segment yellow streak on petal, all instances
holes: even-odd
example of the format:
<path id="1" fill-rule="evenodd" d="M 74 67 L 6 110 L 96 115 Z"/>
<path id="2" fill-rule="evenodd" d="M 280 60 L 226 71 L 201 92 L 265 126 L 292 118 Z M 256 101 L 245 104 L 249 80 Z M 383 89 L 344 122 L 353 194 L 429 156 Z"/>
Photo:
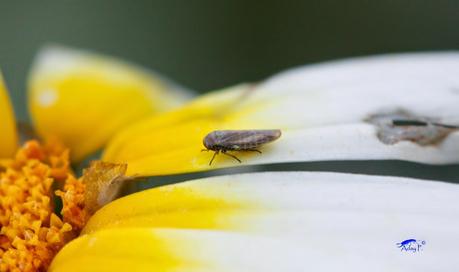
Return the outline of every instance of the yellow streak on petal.
<path id="1" fill-rule="evenodd" d="M 18 137 L 16 127 L 16 123 L 13 108 L 10 102 L 6 86 L 4 82 L 2 74 L 0 72 L 0 158 L 11 158 L 14 154 L 18 146 Z"/>
<path id="2" fill-rule="evenodd" d="M 265 205 L 253 200 L 243 192 L 226 194 L 225 189 L 218 183 L 214 185 L 207 183 L 203 186 L 198 183 L 167 186 L 148 190 L 121 198 L 103 207 L 91 218 L 82 233 L 91 233 L 101 230 L 111 228 L 141 227 L 170 228 L 233 230 L 249 230 L 251 214 L 260 212 Z"/>
<path id="3" fill-rule="evenodd" d="M 65 246 L 54 259 L 49 271 L 54 272 L 62 271 L 69 272 L 76 271 L 80 272 L 89 271 L 119 271 L 128 269 L 130 271 L 172 271 L 179 266 L 180 260 L 171 252 L 170 248 L 174 246 L 181 249 L 183 251 L 186 246 L 183 241 L 173 237 L 163 236 L 150 229 L 125 229 L 121 230 L 105 230 L 89 235 L 84 235 L 73 241 Z"/>
<path id="4" fill-rule="evenodd" d="M 102 147 L 115 132 L 134 121 L 171 108 L 184 99 L 160 80 L 151 74 L 133 66 L 110 58 L 84 52 L 66 49 L 50 49 L 39 56 L 30 77 L 29 84 L 29 105 L 31 114 L 35 127 L 42 137 L 57 137 L 72 150 L 72 160 L 78 160 Z"/>
<path id="5" fill-rule="evenodd" d="M 67 272 L 76 271 L 98 271 L 102 272 L 125 271 L 197 272 L 252 271 L 301 271 L 304 266 L 304 254 L 310 253 L 310 248 L 292 240 L 275 239 L 231 232 L 199 230 L 142 228 L 129 228 L 125 229 L 109 229 L 82 236 L 70 243 L 59 252 L 52 264 L 49 271 L 55 272 L 63 271 Z"/>
<path id="6" fill-rule="evenodd" d="M 218 156 L 212 166 L 208 165 L 214 152 L 201 152 L 204 147 L 202 143 L 205 136 L 213 130 L 228 129 L 246 129 L 269 128 L 263 123 L 255 123 L 251 120 L 244 120 L 244 116 L 260 107 L 266 107 L 262 102 L 257 105 L 251 104 L 249 108 L 244 104 L 246 96 L 253 89 L 248 85 L 237 86 L 237 87 L 208 95 L 194 101 L 181 109 L 142 121 L 120 132 L 109 144 L 103 154 L 103 160 L 119 163 L 128 163 L 127 175 L 160 175 L 205 170 L 225 166 L 234 166 L 236 161 L 223 155 Z M 256 155 L 246 153 L 236 155 L 242 159 Z"/>

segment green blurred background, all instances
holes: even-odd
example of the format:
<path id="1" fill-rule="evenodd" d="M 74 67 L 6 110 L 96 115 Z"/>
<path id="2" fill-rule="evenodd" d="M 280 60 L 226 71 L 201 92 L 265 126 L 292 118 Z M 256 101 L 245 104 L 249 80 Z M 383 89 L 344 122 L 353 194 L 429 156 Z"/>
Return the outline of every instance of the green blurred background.
<path id="1" fill-rule="evenodd" d="M 37 50 L 46 43 L 54 43 L 94 50 L 106 54 L 117 56 L 155 70 L 184 85 L 199 92 L 204 92 L 247 81 L 258 81 L 286 68 L 321 61 L 354 56 L 394 52 L 459 49 L 459 0 L 426 0 L 342 1 L 338 0 L 304 1 L 244 1 L 240 0 L 224 1 L 199 0 L 191 1 L 149 1 L 145 0 L 131 1 L 101 0 L 83 1 L 0 1 L 0 65 L 7 80 L 19 119 L 27 120 L 27 111 L 25 105 L 25 81 L 29 67 Z M 363 173 L 400 175 L 454 181 L 459 181 L 458 166 L 429 166 L 404 162 L 386 161 L 382 162 L 340 162 L 297 164 L 269 167 L 265 169 L 359 172 Z"/>
<path id="2" fill-rule="evenodd" d="M 0 65 L 11 91 L 17 112 L 21 119 L 27 118 L 24 103 L 25 78 L 36 51 L 43 45 L 50 42 L 89 49 L 120 57 L 153 69 L 190 88 L 202 92 L 246 81 L 257 81 L 286 68 L 309 63 L 345 57 L 392 52 L 453 49 L 459 47 L 459 1 L 426 0 L 342 1 L 245 1 L 241 0 L 223 1 L 200 0 L 190 1 L 159 1 L 151 0 L 123 1 L 109 0 L 75 1 L 66 0 L 54 1 L 0 1 Z"/>

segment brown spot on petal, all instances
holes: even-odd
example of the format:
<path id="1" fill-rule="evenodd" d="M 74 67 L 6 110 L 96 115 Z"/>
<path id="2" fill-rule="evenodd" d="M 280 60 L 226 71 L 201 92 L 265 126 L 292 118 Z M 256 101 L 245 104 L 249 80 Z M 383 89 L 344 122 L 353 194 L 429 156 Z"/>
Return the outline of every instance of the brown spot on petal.
<path id="1" fill-rule="evenodd" d="M 418 144 L 422 146 L 435 145 L 440 143 L 451 133 L 458 130 L 459 127 L 440 123 L 440 121 L 435 119 L 421 116 L 417 116 L 402 110 L 392 112 L 375 114 L 366 119 L 367 122 L 375 125 L 378 129 L 377 136 L 380 141 L 386 144 L 395 144 L 401 141 L 410 141 Z"/>
<path id="2" fill-rule="evenodd" d="M 86 187 L 85 194 L 85 208 L 91 215 L 104 205 L 108 203 L 117 197 L 124 182 L 130 178 L 125 176 L 127 168 L 127 164 L 118 164 L 99 161 L 95 161 L 91 163 L 90 167 L 84 170 L 82 180 Z"/>

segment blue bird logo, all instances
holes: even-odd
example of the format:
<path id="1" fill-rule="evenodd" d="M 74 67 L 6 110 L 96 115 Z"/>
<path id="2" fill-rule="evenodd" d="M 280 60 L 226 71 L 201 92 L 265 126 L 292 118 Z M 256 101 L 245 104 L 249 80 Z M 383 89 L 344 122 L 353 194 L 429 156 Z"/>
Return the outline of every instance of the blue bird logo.
<path id="1" fill-rule="evenodd" d="M 419 252 L 426 243 L 426 241 L 424 240 L 408 239 L 396 244 L 401 250 L 402 251 L 413 252 L 411 253 Z"/>

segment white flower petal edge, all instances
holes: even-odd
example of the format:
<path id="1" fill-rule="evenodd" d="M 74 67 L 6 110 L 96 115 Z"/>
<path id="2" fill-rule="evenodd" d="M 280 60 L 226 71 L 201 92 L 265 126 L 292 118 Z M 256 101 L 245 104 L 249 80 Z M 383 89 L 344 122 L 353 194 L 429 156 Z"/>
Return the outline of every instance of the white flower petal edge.
<path id="1" fill-rule="evenodd" d="M 95 258 L 101 267 L 126 254 L 140 253 L 134 261 L 152 269 L 167 263 L 155 260 L 153 256 L 167 256 L 174 261 L 170 271 L 352 271 L 452 271 L 459 266 L 459 260 L 456 256 L 459 239 L 459 186 L 454 184 L 405 178 L 332 173 L 283 172 L 245 174 L 208 178 L 152 189 L 119 199 L 102 208 L 90 221 L 87 227 L 92 230 L 58 255 L 55 263 L 66 267 Z M 397 244 L 408 239 L 415 239 L 426 242 L 416 252 L 402 251 Z M 222 208 L 217 205 L 204 205 L 198 199 L 216 199 L 230 206 Z M 208 221 L 216 226 L 206 229 L 197 227 L 195 220 Z M 131 247 L 118 246 L 112 241 L 124 241 L 122 237 L 129 237 Z M 184 192 L 196 198 L 193 202 L 182 196 Z M 145 251 L 145 247 L 155 247 L 156 252 Z M 112 246 L 111 251 L 103 250 L 108 246 Z M 73 261 L 66 265 L 67 257 Z M 142 206 L 132 204 L 142 202 Z"/>
<path id="2" fill-rule="evenodd" d="M 208 170 L 212 168 L 232 167 L 241 165 L 227 156 L 218 155 L 212 166 L 208 166 L 212 152 L 201 153 L 202 140 L 211 130 L 226 129 L 282 129 L 282 135 L 279 140 L 262 148 L 263 154 L 245 153 L 241 152 L 235 153 L 245 164 L 259 164 L 329 160 L 396 159 L 435 164 L 459 163 L 459 130 L 452 129 L 431 143 L 420 145 L 415 138 L 432 137 L 431 131 L 411 132 L 421 127 L 405 128 L 414 140 L 402 139 L 393 143 L 384 143 L 378 136 L 381 127 L 368 120 L 377 115 L 403 113 L 402 119 L 427 120 L 448 125 L 459 125 L 459 53 L 455 52 L 438 53 L 401 54 L 359 58 L 302 67 L 279 74 L 256 86 L 243 85 L 203 96 L 177 111 L 140 122 L 120 132 L 108 146 L 103 156 L 105 160 L 129 163 L 128 174 L 159 175 Z M 388 117 L 384 120 L 391 125 L 393 118 Z M 163 146 L 150 144 L 166 142 Z"/>
<path id="3" fill-rule="evenodd" d="M 459 132 L 453 132 L 437 144 L 424 146 L 408 141 L 403 141 L 393 144 L 382 143 L 377 137 L 378 127 L 366 121 L 372 115 L 405 111 L 416 117 L 432 119 L 445 124 L 459 125 L 459 78 L 455 75 L 459 69 L 459 53 L 455 52 L 439 53 L 399 54 L 359 58 L 307 66 L 290 70 L 275 76 L 260 85 L 241 107 L 241 109 L 255 105 L 259 100 L 269 105 L 263 109 L 242 117 L 245 122 L 265 127 L 284 128 L 285 132 L 279 143 L 273 146 L 272 155 L 254 156 L 252 162 L 268 163 L 272 162 L 295 161 L 357 159 L 397 159 L 428 163 L 451 163 L 459 161 Z"/>

